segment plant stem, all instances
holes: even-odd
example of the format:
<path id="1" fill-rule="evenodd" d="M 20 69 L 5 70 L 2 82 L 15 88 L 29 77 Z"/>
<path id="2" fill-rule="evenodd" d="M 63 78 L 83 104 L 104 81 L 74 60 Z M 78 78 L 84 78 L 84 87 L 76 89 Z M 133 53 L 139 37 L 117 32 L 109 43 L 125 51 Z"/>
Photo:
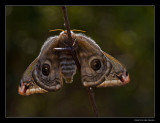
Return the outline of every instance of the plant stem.
<path id="1" fill-rule="evenodd" d="M 68 20 L 66 8 L 67 7 L 63 6 L 61 7 L 64 18 L 64 22 L 67 30 L 68 38 L 71 50 L 71 54 L 75 62 L 79 73 L 81 74 L 81 66 L 79 62 L 77 57 L 75 56 L 77 56 L 75 50 L 74 52 L 73 43 L 74 43 L 71 35 L 69 21 Z M 93 89 L 90 87 L 86 87 L 87 92 L 89 96 L 90 102 L 91 102 L 94 113 L 95 116 L 98 117 L 98 110 L 97 109 L 95 100 L 94 95 Z"/>
<path id="2" fill-rule="evenodd" d="M 95 100 L 93 89 L 92 87 L 86 87 L 86 91 L 87 90 L 90 101 L 91 102 L 94 113 L 94 116 L 97 117 L 98 117 L 98 112 Z"/>
<path id="3" fill-rule="evenodd" d="M 65 25 L 67 30 L 68 38 L 68 39 L 70 42 L 71 54 L 76 64 L 78 70 L 80 73 L 81 68 L 80 64 L 76 56 L 76 52 L 72 49 L 74 49 L 73 46 L 73 41 L 71 36 L 70 27 L 67 15 L 66 8 L 65 6 L 62 6 L 62 11 L 64 18 Z"/>

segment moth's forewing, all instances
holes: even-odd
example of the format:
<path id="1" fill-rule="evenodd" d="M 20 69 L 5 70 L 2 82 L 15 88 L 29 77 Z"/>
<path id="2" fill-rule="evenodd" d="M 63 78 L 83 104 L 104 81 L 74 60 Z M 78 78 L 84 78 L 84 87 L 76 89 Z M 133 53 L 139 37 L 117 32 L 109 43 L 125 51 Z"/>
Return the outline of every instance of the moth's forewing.
<path id="1" fill-rule="evenodd" d="M 55 53 L 53 49 L 56 47 L 57 47 L 58 43 L 57 36 L 55 36 L 47 39 L 44 43 L 42 47 L 39 55 L 29 66 L 24 73 L 21 80 L 20 84 L 18 88 L 18 93 L 21 95 L 28 95 L 36 93 L 42 93 L 50 91 L 54 91 L 59 90 L 62 86 L 63 85 L 62 76 L 59 65 L 59 61 L 57 61 L 58 58 L 57 53 Z M 45 65 L 49 66 L 49 73 L 48 75 L 44 75 L 43 72 L 43 67 Z"/>
<path id="2" fill-rule="evenodd" d="M 107 76 L 110 72 L 111 68 L 111 64 L 106 58 L 101 49 L 95 41 L 88 37 L 82 34 L 76 34 L 72 36 L 72 37 L 76 39 L 78 46 L 78 48 L 76 50 L 77 57 L 80 63 L 81 67 L 81 80 L 84 86 L 87 87 L 94 87 L 100 84 L 104 81 L 106 75 Z M 95 64 L 95 68 L 94 66 Z"/>
<path id="3" fill-rule="evenodd" d="M 41 51 L 39 55 L 29 66 L 24 73 L 19 86 L 18 89 L 18 93 L 21 95 L 28 95 L 36 93 L 44 93 L 50 91 L 54 91 L 58 90 L 62 87 L 63 83 L 63 81 L 62 77 L 67 80 L 67 82 L 71 83 L 71 81 L 75 73 L 76 69 L 71 68 L 70 72 L 71 71 L 73 70 L 73 74 L 67 78 L 67 74 L 65 74 L 64 73 L 67 68 L 67 72 L 68 74 L 69 68 L 74 66 L 73 65 L 72 63 L 70 66 L 66 66 L 74 61 L 73 60 L 73 59 L 69 57 L 69 56 L 65 51 L 57 53 L 55 53 L 55 49 L 58 48 L 66 49 L 69 47 L 66 47 L 68 42 L 66 31 L 62 32 L 61 32 L 59 36 L 50 37 L 44 44 L 41 49 Z M 125 67 L 117 60 L 108 54 L 102 51 L 98 45 L 93 40 L 86 36 L 82 34 L 76 34 L 72 33 L 72 38 L 77 41 L 77 47 L 75 48 L 76 54 L 77 52 L 77 57 L 81 65 L 81 72 L 82 82 L 84 86 L 89 87 L 93 86 L 102 87 L 121 85 L 125 84 L 129 82 L 129 75 Z M 101 63 L 101 65 L 100 69 L 94 71 L 91 67 L 92 60 L 93 61 L 98 59 Z M 47 63 L 50 67 L 50 71 L 49 75 L 45 76 L 42 73 L 42 66 Z M 69 58 L 70 58 L 70 62 L 65 61 Z M 65 62 L 65 66 L 61 64 Z M 65 57 L 64 61 L 62 59 Z M 63 55 L 59 55 L 62 54 L 63 52 Z"/>
<path id="4" fill-rule="evenodd" d="M 28 67 L 25 71 L 20 82 L 20 85 L 18 87 L 18 94 L 23 95 L 23 96 L 26 95 L 30 95 L 36 93 L 43 93 L 47 92 L 47 91 L 39 87 L 34 81 L 33 76 L 32 78 L 32 73 L 35 68 L 35 66 L 38 60 L 38 56 Z"/>
<path id="5" fill-rule="evenodd" d="M 105 81 L 101 84 L 96 87 L 101 87 L 114 86 L 118 86 L 123 85 L 129 83 L 130 80 L 129 75 L 126 69 L 120 62 L 110 55 L 104 52 L 103 52 L 107 59 L 111 62 L 112 66 L 112 69 L 109 75 L 107 76 L 106 77 Z"/>

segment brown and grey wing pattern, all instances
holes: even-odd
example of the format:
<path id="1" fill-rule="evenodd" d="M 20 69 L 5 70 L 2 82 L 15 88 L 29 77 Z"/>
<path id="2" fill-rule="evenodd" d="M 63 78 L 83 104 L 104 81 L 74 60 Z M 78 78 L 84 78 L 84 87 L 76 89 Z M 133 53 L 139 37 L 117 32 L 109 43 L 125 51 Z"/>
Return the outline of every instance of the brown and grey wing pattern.
<path id="1" fill-rule="evenodd" d="M 63 86 L 62 75 L 60 67 L 59 57 L 58 52 L 54 51 L 53 48 L 58 46 L 59 41 L 56 39 L 59 37 L 55 36 L 48 38 L 48 39 L 44 44 L 41 49 L 41 51 L 38 57 L 32 62 L 24 73 L 22 77 L 18 91 L 19 91 L 19 94 L 24 95 L 29 95 L 35 93 L 41 93 L 51 91 L 56 91 L 60 89 Z"/>
<path id="2" fill-rule="evenodd" d="M 114 86 L 118 86 L 123 85 L 129 83 L 130 80 L 129 75 L 126 69 L 120 62 L 110 55 L 105 52 L 103 52 L 106 57 L 110 62 L 112 65 L 112 69 L 109 75 L 107 77 L 106 75 L 105 81 L 101 84 L 96 87 L 103 87 Z"/>
<path id="3" fill-rule="evenodd" d="M 77 51 L 76 49 L 77 56 L 81 66 L 81 78 L 83 85 L 87 87 L 96 86 L 100 84 L 105 80 L 105 76 L 106 76 L 110 73 L 111 67 L 112 67 L 110 62 L 107 60 L 105 56 L 102 52 L 99 46 L 90 38 L 82 34 L 76 34 L 75 38 L 74 36 L 72 37 L 76 39 L 78 46 Z"/>

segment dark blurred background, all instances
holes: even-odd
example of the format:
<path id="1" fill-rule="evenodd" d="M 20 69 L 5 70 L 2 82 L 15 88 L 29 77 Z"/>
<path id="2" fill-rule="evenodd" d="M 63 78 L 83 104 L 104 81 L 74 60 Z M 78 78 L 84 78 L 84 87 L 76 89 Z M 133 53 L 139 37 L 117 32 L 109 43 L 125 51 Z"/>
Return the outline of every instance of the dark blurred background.
<path id="1" fill-rule="evenodd" d="M 105 51 L 113 56 L 123 63 L 128 69 L 130 76 L 130 83 L 126 85 L 117 87 L 99 88 L 94 89 L 95 98 L 100 118 L 101 117 L 154 117 L 154 6 L 67 6 L 67 12 L 71 29 L 78 29 L 88 31 L 84 33 L 97 42 L 103 51 Z M 77 73 L 74 77 L 74 82 L 71 84 L 64 83 L 63 87 L 60 91 L 41 94 L 37 94 L 29 96 L 20 96 L 17 92 L 19 83 L 23 73 L 29 65 L 39 54 L 41 47 L 46 39 L 51 36 L 57 35 L 61 32 L 48 32 L 52 29 L 65 29 L 62 12 L 59 6 L 6 6 L 6 116 L 9 117 L 90 117 L 94 116 L 87 92 L 81 83 L 80 75 Z"/>

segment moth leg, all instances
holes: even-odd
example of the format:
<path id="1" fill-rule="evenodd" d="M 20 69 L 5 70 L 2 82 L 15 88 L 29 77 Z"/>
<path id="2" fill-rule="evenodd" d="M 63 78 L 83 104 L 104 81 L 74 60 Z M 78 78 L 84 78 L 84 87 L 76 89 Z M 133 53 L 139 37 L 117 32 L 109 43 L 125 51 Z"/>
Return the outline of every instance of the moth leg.
<path id="1" fill-rule="evenodd" d="M 71 51 L 71 48 L 69 47 L 65 47 L 67 48 L 53 48 L 53 50 L 60 51 Z"/>
<path id="2" fill-rule="evenodd" d="M 73 48 L 72 50 L 74 51 L 78 49 L 78 42 L 75 38 L 73 41 L 72 49 Z"/>

